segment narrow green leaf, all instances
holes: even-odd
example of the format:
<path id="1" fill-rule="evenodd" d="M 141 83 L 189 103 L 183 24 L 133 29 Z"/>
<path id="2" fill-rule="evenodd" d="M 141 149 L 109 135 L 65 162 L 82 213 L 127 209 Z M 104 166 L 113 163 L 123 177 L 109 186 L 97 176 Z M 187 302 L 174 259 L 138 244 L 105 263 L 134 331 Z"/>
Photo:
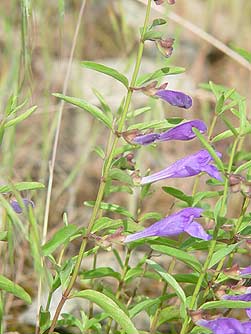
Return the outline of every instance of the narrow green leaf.
<path id="1" fill-rule="evenodd" d="M 104 160 L 105 158 L 105 153 L 103 149 L 99 146 L 95 146 L 94 150 L 100 158 Z"/>
<path id="2" fill-rule="evenodd" d="M 133 191 L 131 187 L 126 185 L 122 185 L 118 186 L 110 185 L 106 191 L 105 193 L 108 195 L 108 194 L 115 193 L 124 192 L 129 194 L 133 194 Z"/>
<path id="3" fill-rule="evenodd" d="M 190 206 L 193 204 L 193 197 L 191 196 L 189 196 L 183 193 L 181 190 L 171 187 L 170 187 L 165 186 L 161 188 L 167 193 L 173 196 L 174 197 L 179 199 L 185 202 Z"/>
<path id="4" fill-rule="evenodd" d="M 121 276 L 118 272 L 115 272 L 112 268 L 106 267 L 100 267 L 98 268 L 84 272 L 81 273 L 82 278 L 85 279 L 90 279 L 104 277 L 113 277 L 117 279 L 118 280 L 120 280 Z"/>
<path id="5" fill-rule="evenodd" d="M 143 214 L 145 215 L 140 216 L 139 221 L 140 222 L 141 222 L 145 221 L 149 219 L 153 219 L 157 221 L 161 219 L 162 219 L 162 215 L 158 212 L 149 212 L 147 213 Z"/>
<path id="6" fill-rule="evenodd" d="M 42 329 L 44 331 L 48 329 L 50 325 L 50 312 L 48 311 L 44 311 L 41 307 L 39 314 L 39 323 L 40 329 Z"/>
<path id="7" fill-rule="evenodd" d="M 64 244 L 77 230 L 77 226 L 71 224 L 67 226 L 65 226 L 56 232 L 52 238 L 42 247 L 43 255 L 47 256 L 57 249 L 60 245 Z"/>
<path id="8" fill-rule="evenodd" d="M 161 302 L 161 298 L 159 297 L 160 298 L 148 299 L 144 300 L 138 303 L 133 307 L 129 310 L 129 314 L 131 319 L 133 318 L 142 311 L 145 310 L 150 307 L 155 305 L 156 306 Z"/>
<path id="9" fill-rule="evenodd" d="M 231 130 L 228 130 L 224 131 L 225 132 L 218 134 L 220 135 L 216 135 L 213 139 L 212 142 L 216 142 L 230 137 L 234 135 L 233 134 Z M 241 131 L 241 136 L 243 136 L 247 134 L 250 134 L 251 132 L 251 125 L 249 126 L 247 126 L 242 129 L 242 131 L 240 128 L 235 128 L 235 130 L 239 133 L 240 133 L 240 129 Z"/>
<path id="10" fill-rule="evenodd" d="M 181 67 L 164 67 L 152 73 L 150 73 L 142 75 L 137 79 L 136 86 L 141 86 L 149 81 L 159 79 L 167 75 L 172 75 L 179 74 L 185 72 L 185 68 Z"/>
<path id="11" fill-rule="evenodd" d="M 204 304 L 199 308 L 204 310 L 208 309 L 223 308 L 230 308 L 228 309 L 237 308 L 245 309 L 247 308 L 251 308 L 251 302 L 240 301 L 228 300 L 223 300 L 219 301 L 214 301 L 208 302 Z"/>
<path id="12" fill-rule="evenodd" d="M 122 207 L 116 204 L 107 203 L 103 202 L 101 202 L 100 208 L 103 210 L 112 211 L 110 212 L 115 212 L 128 217 L 133 218 L 133 216 L 129 211 Z M 86 201 L 85 200 L 84 205 L 91 207 L 93 207 L 95 205 L 95 201 Z"/>
<path id="13" fill-rule="evenodd" d="M 83 66 L 83 67 L 97 71 L 112 77 L 117 80 L 121 82 L 127 89 L 129 84 L 129 83 L 127 78 L 122 74 L 115 69 L 112 68 L 105 65 L 90 61 L 83 61 L 82 63 L 81 61 L 81 66 Z"/>
<path id="14" fill-rule="evenodd" d="M 164 323 L 166 323 L 172 321 L 179 321 L 180 317 L 179 315 L 179 311 L 176 306 L 168 306 L 164 308 L 163 308 L 160 313 L 159 317 L 158 326 L 159 326 Z"/>
<path id="15" fill-rule="evenodd" d="M 29 109 L 25 112 L 18 116 L 13 119 L 6 122 L 5 121 L 4 127 L 6 128 L 16 125 L 24 120 L 30 116 L 37 108 L 37 106 L 33 106 L 33 107 Z"/>
<path id="16" fill-rule="evenodd" d="M 53 94 L 51 95 L 53 95 L 56 97 L 57 97 L 82 109 L 85 110 L 91 114 L 92 116 L 100 121 L 109 128 L 112 129 L 112 122 L 111 120 L 102 110 L 86 101 L 86 100 L 74 97 L 65 96 L 65 95 L 57 93 Z"/>
<path id="17" fill-rule="evenodd" d="M 239 243 L 231 245 L 227 245 L 229 246 L 223 245 L 221 249 L 217 250 L 213 255 L 209 265 L 209 269 L 213 267 L 216 264 L 222 259 L 229 254 L 236 248 L 239 246 Z"/>
<path id="18" fill-rule="evenodd" d="M 0 276 L 0 290 L 3 290 L 12 294 L 26 302 L 27 304 L 31 304 L 31 299 L 29 295 L 22 287 L 17 284 L 13 282 L 7 278 L 1 275 Z"/>
<path id="19" fill-rule="evenodd" d="M 200 87 L 207 90 L 212 91 L 216 97 L 218 99 L 222 93 L 223 93 L 231 99 L 234 100 L 239 100 L 244 98 L 239 94 L 239 93 L 235 91 L 233 93 L 233 89 L 231 89 L 221 85 L 215 84 L 212 82 L 208 83 L 204 83 L 200 84 Z M 229 93 L 230 91 L 231 95 L 230 97 L 229 94 Z"/>
<path id="20" fill-rule="evenodd" d="M 127 119 L 133 119 L 138 116 L 142 115 L 142 114 L 151 110 L 151 107 L 143 107 L 132 111 L 128 113 L 127 114 Z"/>
<path id="21" fill-rule="evenodd" d="M 158 31 L 148 30 L 150 31 L 146 31 L 144 35 L 143 37 L 142 35 L 142 38 L 144 41 L 149 40 L 157 40 L 161 39 L 162 35 L 162 33 Z"/>
<path id="22" fill-rule="evenodd" d="M 251 63 L 251 52 L 249 52 L 246 50 L 242 48 L 236 47 L 235 45 L 231 44 L 230 43 L 230 47 L 236 52 L 240 55 L 250 63 Z"/>
<path id="23" fill-rule="evenodd" d="M 128 184 L 132 186 L 133 184 L 131 177 L 128 174 L 128 173 L 122 170 L 117 168 L 114 168 L 110 170 L 108 178 L 112 179 L 110 180 L 115 180 Z"/>
<path id="24" fill-rule="evenodd" d="M 183 307 L 180 308 L 180 313 L 182 318 L 184 318 L 186 314 L 186 297 L 184 292 L 180 286 L 174 278 L 168 273 L 158 264 L 155 262 L 151 260 L 148 260 L 146 261 L 150 266 L 151 267 L 172 287 L 179 298 L 181 302 Z"/>
<path id="25" fill-rule="evenodd" d="M 116 220 L 106 217 L 100 217 L 102 218 L 97 219 L 94 224 L 92 229 L 92 233 L 96 233 L 98 231 L 109 228 L 114 229 L 115 229 L 123 225 L 122 220 L 120 220 L 116 219 Z"/>
<path id="26" fill-rule="evenodd" d="M 74 294 L 73 297 L 78 297 L 86 299 L 91 301 L 98 305 L 101 308 L 113 318 L 121 327 L 126 333 L 131 334 L 138 334 L 137 330 L 133 324 L 130 319 L 123 310 L 120 309 L 118 305 L 113 300 L 102 293 L 92 290 L 83 290 L 85 291 L 81 291 Z"/>
<path id="27" fill-rule="evenodd" d="M 217 101 L 215 109 L 215 113 L 218 115 L 219 115 L 223 112 L 223 108 L 225 100 L 225 96 L 223 92 L 220 97 Z"/>
<path id="28" fill-rule="evenodd" d="M 158 121 L 160 120 L 155 120 L 151 121 L 139 123 L 134 124 L 128 127 L 128 130 L 136 129 L 140 130 L 153 129 L 166 129 L 170 127 L 171 127 L 169 122 L 166 120 Z"/>
<path id="29" fill-rule="evenodd" d="M 154 19 L 149 29 L 150 29 L 154 27 L 166 24 L 167 22 L 165 19 L 161 18 L 157 18 L 155 19 Z"/>
<path id="30" fill-rule="evenodd" d="M 190 332 L 190 334 L 212 334 L 212 331 L 211 330 L 204 327 L 199 326 L 195 326 Z"/>
<path id="31" fill-rule="evenodd" d="M 236 138 L 237 137 L 239 136 L 239 132 L 235 129 L 231 122 L 232 121 L 229 121 L 222 113 L 220 117 L 226 125 Z"/>
<path id="32" fill-rule="evenodd" d="M 151 248 L 156 251 L 163 253 L 167 255 L 175 258 L 179 260 L 198 272 L 201 272 L 202 268 L 201 264 L 200 263 L 193 255 L 179 249 L 166 246 L 162 245 L 151 245 Z"/>
<path id="33" fill-rule="evenodd" d="M 108 104 L 105 100 L 105 99 L 101 93 L 100 93 L 95 89 L 93 89 L 94 94 L 95 94 L 99 101 L 101 105 L 104 112 L 111 115 L 112 113 L 112 112 Z"/>
<path id="34" fill-rule="evenodd" d="M 218 168 L 224 173 L 224 167 L 223 163 L 216 153 L 214 149 L 212 147 L 206 140 L 203 135 L 202 135 L 198 129 L 194 128 L 193 127 L 193 131 L 196 135 L 202 144 L 210 154 L 214 160 Z"/>
<path id="35" fill-rule="evenodd" d="M 234 174 L 237 174 L 249 168 L 250 166 L 251 168 L 251 160 L 246 162 L 240 166 L 235 170 Z"/>
<path id="36" fill-rule="evenodd" d="M 42 183 L 36 182 L 20 182 L 12 185 L 6 185 L 0 186 L 0 193 L 5 193 L 10 192 L 13 190 L 13 186 L 17 191 L 31 190 L 42 189 L 44 188 L 44 185 Z"/>

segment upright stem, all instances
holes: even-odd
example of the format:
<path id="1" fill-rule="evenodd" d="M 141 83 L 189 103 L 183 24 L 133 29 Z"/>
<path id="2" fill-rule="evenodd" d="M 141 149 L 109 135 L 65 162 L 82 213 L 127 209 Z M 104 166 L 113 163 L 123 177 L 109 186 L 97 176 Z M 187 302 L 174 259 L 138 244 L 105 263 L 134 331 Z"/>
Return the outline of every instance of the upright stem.
<path id="1" fill-rule="evenodd" d="M 103 198 L 106 182 L 111 166 L 119 138 L 115 136 L 112 143 L 109 155 L 105 161 L 104 164 L 103 172 L 97 196 L 95 203 L 90 221 L 86 233 L 86 237 L 90 233 L 94 223 L 99 211 L 101 202 Z M 48 333 L 49 334 L 53 333 L 55 327 L 62 308 L 70 293 L 76 280 L 86 247 L 87 242 L 87 238 L 84 238 L 81 245 L 76 264 L 75 265 L 71 279 L 58 305 Z M 142 57 L 144 48 L 144 40 L 141 38 L 138 49 L 136 61 L 130 85 L 128 88 L 128 90 L 124 106 L 121 116 L 118 123 L 117 131 L 122 132 L 131 101 L 133 91 L 132 87 L 135 86 L 140 67 Z M 144 24 L 142 32 L 142 37 L 145 34 L 149 20 L 150 14 L 151 4 L 151 0 L 148 0 Z"/>

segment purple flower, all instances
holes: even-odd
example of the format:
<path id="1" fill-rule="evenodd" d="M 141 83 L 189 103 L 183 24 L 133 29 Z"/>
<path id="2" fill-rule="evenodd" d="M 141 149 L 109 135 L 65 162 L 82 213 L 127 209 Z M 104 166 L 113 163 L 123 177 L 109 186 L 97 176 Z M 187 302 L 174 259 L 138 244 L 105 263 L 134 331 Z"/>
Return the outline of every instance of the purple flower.
<path id="1" fill-rule="evenodd" d="M 205 327 L 209 329 L 211 329 L 213 334 L 250 334 L 251 332 L 251 322 L 240 322 L 239 320 L 232 318 L 219 318 L 215 320 L 206 320 L 202 319 L 196 322 L 197 325 Z"/>
<path id="2" fill-rule="evenodd" d="M 194 218 L 199 218 L 203 210 L 204 209 L 198 208 L 189 207 L 182 210 L 177 213 L 171 215 L 155 223 L 149 227 L 141 231 L 128 236 L 125 238 L 124 242 L 130 242 L 139 239 L 152 236 L 173 236 L 185 232 L 191 235 L 191 236 L 199 238 L 205 240 L 210 240 L 211 236 L 206 233 L 200 224 L 194 221 Z"/>
<path id="3" fill-rule="evenodd" d="M 21 214 L 23 211 L 20 205 L 17 200 L 12 200 L 11 199 L 10 204 L 15 212 L 19 214 Z M 33 207 L 34 207 L 34 202 L 28 199 L 24 198 L 25 199 L 22 199 L 24 206 L 27 207 L 30 205 Z"/>
<path id="4" fill-rule="evenodd" d="M 249 267 L 244 268 L 239 271 L 240 275 L 251 275 L 251 266 L 247 266 Z"/>
<path id="5" fill-rule="evenodd" d="M 194 128 L 192 127 L 199 129 L 200 133 L 204 133 L 208 130 L 204 122 L 200 120 L 192 120 L 194 121 L 189 121 L 181 124 L 175 127 L 160 134 L 158 141 L 179 140 L 189 140 L 195 138 L 196 136 L 192 129 Z"/>
<path id="6" fill-rule="evenodd" d="M 151 133 L 147 134 L 141 135 L 136 136 L 133 140 L 134 143 L 141 145 L 147 145 L 152 143 L 158 140 L 160 136 L 160 134 L 156 133 Z"/>
<path id="7" fill-rule="evenodd" d="M 188 109 L 192 106 L 192 101 L 191 97 L 181 92 L 177 91 L 170 90 L 164 89 L 159 89 L 155 94 L 155 96 L 157 96 L 172 105 L 175 106 L 183 108 Z"/>
<path id="8" fill-rule="evenodd" d="M 198 129 L 201 133 L 205 133 L 207 130 L 207 128 L 204 122 L 200 120 L 193 120 L 181 124 L 174 127 L 164 132 L 159 134 L 157 133 L 153 133 L 142 135 L 138 135 L 133 139 L 133 143 L 134 142 L 141 145 L 147 145 L 157 141 L 181 140 L 190 140 L 197 136 L 195 134 L 193 131 L 193 127 Z"/>
<path id="9" fill-rule="evenodd" d="M 198 174 L 202 172 L 205 172 L 212 177 L 216 179 L 221 181 L 222 179 L 220 174 L 216 167 L 210 164 L 212 160 L 211 156 L 207 150 L 200 150 L 200 151 L 192 155 L 183 158 L 177 161 L 165 169 L 153 174 L 149 176 L 143 177 L 141 181 L 141 185 L 155 182 L 163 179 L 172 178 L 181 178 L 193 176 Z M 218 152 L 216 152 L 219 157 L 222 155 Z"/>
<path id="10" fill-rule="evenodd" d="M 226 300 L 232 300 L 241 301 L 250 302 L 251 300 L 251 293 L 245 293 L 247 294 L 233 295 L 224 295 L 222 298 Z M 250 319 L 251 317 L 251 308 L 247 308 L 246 311 L 247 314 Z"/>

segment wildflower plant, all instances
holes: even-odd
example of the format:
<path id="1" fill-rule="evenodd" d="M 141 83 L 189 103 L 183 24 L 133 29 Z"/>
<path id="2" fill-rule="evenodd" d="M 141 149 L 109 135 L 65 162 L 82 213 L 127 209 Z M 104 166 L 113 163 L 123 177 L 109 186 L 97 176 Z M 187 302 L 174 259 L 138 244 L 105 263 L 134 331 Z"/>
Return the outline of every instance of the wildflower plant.
<path id="1" fill-rule="evenodd" d="M 64 101 L 91 114 L 106 131 L 107 139 L 106 147 L 98 146 L 95 151 L 103 162 L 96 199 L 84 202 L 83 215 L 91 209 L 91 215 L 87 226 L 75 226 L 64 215 L 64 226 L 58 229 L 44 244 L 40 244 L 37 251 L 42 260 L 37 265 L 37 271 L 46 281 L 47 301 L 45 305 L 38 305 L 36 334 L 57 333 L 57 328 L 73 329 L 83 333 L 129 334 L 146 333 L 179 333 L 250 334 L 251 330 L 250 312 L 251 306 L 251 294 L 248 289 L 251 273 L 250 266 L 244 265 L 236 267 L 238 255 L 244 256 L 250 252 L 250 214 L 248 210 L 251 193 L 250 186 L 250 153 L 245 151 L 245 137 L 251 133 L 251 126 L 246 113 L 246 100 L 234 90 L 211 83 L 202 85 L 204 89 L 210 91 L 215 97 L 215 108 L 207 123 L 202 113 L 195 119 L 191 118 L 192 98 L 187 93 L 167 88 L 168 75 L 179 74 L 182 70 L 178 67 L 167 66 L 150 73 L 141 73 L 141 66 L 146 42 L 159 51 L 162 57 L 169 58 L 175 49 L 174 39 L 159 34 L 158 27 L 167 24 L 164 18 L 151 19 L 151 6 L 175 5 L 175 0 L 148 0 L 143 27 L 139 31 L 138 47 L 131 79 L 113 68 L 91 61 L 82 61 L 80 66 L 111 77 L 125 88 L 125 96 L 121 96 L 121 103 L 117 110 L 112 110 L 102 95 L 98 91 L 99 107 L 80 97 L 74 97 L 59 93 L 52 94 L 59 100 Z M 189 151 L 195 141 L 200 148 L 190 154 L 180 156 L 163 168 L 154 166 L 150 172 L 146 162 L 140 161 L 141 152 L 151 146 L 150 152 L 156 150 L 161 158 L 160 147 L 175 144 L 178 152 L 180 141 L 185 141 Z M 2 186 L 2 202 L 9 212 L 20 214 L 28 213 L 32 219 L 33 201 L 19 194 L 21 190 L 41 188 L 41 184 L 32 183 L 24 184 Z M 134 94 L 145 94 L 156 102 L 166 104 L 171 111 L 171 115 L 165 113 L 165 119 L 141 122 L 137 120 L 151 108 L 133 109 L 132 102 Z M 157 210 L 144 212 L 146 200 L 152 195 L 154 187 L 172 201 L 174 205 L 163 214 Z M 0 276 L 0 289 L 10 292 L 29 303 L 31 298 L 23 288 L 17 287 L 5 277 Z M 64 313 L 63 306 L 77 297 L 89 302 L 88 307 L 74 314 Z M 229 199 L 237 194 L 243 197 L 239 215 L 233 218 L 229 217 Z M 169 185 L 169 179 L 193 180 L 193 188 L 188 194 Z M 96 265 L 97 258 L 102 258 L 103 252 L 110 252 L 119 269 Z M 79 252 L 68 259 L 65 252 L 73 240 L 80 240 Z M 132 205 L 125 207 L 115 201 L 114 193 L 126 193 Z M 51 312 L 51 301 L 58 287 L 63 293 L 55 306 L 55 312 Z M 137 321 L 138 316 L 144 316 L 148 327 L 141 329 Z M 86 258 L 93 256 L 93 266 L 89 268 L 82 266 Z M 244 320 L 235 316 L 235 309 L 246 311 Z M 186 117 L 177 120 L 176 110 L 184 110 Z M 218 121 L 225 126 L 224 132 L 216 134 Z M 154 289 L 149 295 L 141 288 L 146 284 Z M 134 255 L 140 253 L 141 257 L 135 265 L 131 261 Z M 229 141 L 227 150 L 223 148 L 225 139 Z M 9 191 L 13 197 L 4 199 Z M 103 282 L 108 277 L 114 283 Z M 37 229 L 37 240 L 41 240 Z M 164 186 L 159 190 L 156 184 Z M 40 281 L 40 290 L 44 282 Z"/>

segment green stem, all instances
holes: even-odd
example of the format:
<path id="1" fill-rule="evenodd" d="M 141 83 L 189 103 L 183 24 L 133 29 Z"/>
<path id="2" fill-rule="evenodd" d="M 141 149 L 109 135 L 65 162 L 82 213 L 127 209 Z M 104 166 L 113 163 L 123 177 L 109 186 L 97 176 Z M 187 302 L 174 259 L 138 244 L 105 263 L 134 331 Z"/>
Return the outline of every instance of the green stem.
<path id="1" fill-rule="evenodd" d="M 217 239 L 220 228 L 220 224 L 216 224 L 213 235 L 213 239 L 212 239 L 208 255 L 201 272 L 193 293 L 191 301 L 189 305 L 190 309 L 194 309 L 197 299 L 199 293 L 210 263 L 214 253 L 215 248 L 217 243 Z M 224 190 L 219 215 L 220 217 L 224 215 L 224 213 L 226 205 L 228 189 L 228 180 L 227 178 L 225 179 Z M 237 137 L 234 142 L 232 148 L 227 171 L 229 173 L 231 172 L 233 161 L 239 138 Z M 187 333 L 187 329 L 190 321 L 190 317 L 187 315 L 184 321 L 180 334 L 184 334 Z"/>
<path id="2" fill-rule="evenodd" d="M 217 115 L 215 115 L 213 119 L 210 127 L 208 133 L 208 141 L 211 142 L 213 138 L 212 139 L 212 134 L 215 126 L 216 124 L 217 119 L 218 119 Z"/>
<path id="3" fill-rule="evenodd" d="M 117 299 L 119 299 L 121 295 L 124 284 L 124 280 L 129 268 L 129 262 L 132 250 L 127 248 L 127 250 L 124 263 L 122 274 L 120 279 L 119 283 L 115 297 Z M 106 333 L 109 334 L 111 329 L 112 323 L 113 321 L 111 317 L 107 325 Z"/>
<path id="4" fill-rule="evenodd" d="M 113 159 L 119 138 L 115 135 L 108 158 L 104 163 L 104 166 L 100 184 L 95 204 L 93 210 L 91 218 L 86 232 L 86 237 L 90 233 L 99 211 L 101 202 L 103 198 L 107 179 Z M 81 245 L 76 264 L 75 265 L 71 279 L 67 288 L 63 294 L 61 299 L 58 305 L 49 330 L 47 334 L 52 334 L 56 325 L 59 316 L 63 306 L 69 295 L 77 278 L 79 270 L 84 254 L 86 247 L 87 242 L 87 238 L 84 238 Z M 122 132 L 130 105 L 133 91 L 132 87 L 135 86 L 140 67 L 141 62 L 144 48 L 144 42 L 142 38 L 141 39 L 139 45 L 136 61 L 131 81 L 127 94 L 122 114 L 118 123 L 117 131 Z M 149 20 L 151 7 L 151 0 L 148 0 L 144 24 L 142 32 L 143 37 L 146 32 Z"/>
<path id="5" fill-rule="evenodd" d="M 153 318 L 150 329 L 150 334 L 152 334 L 156 333 L 156 330 L 157 328 L 160 315 L 161 312 L 164 304 L 164 300 L 162 300 L 159 305 Z M 177 258 L 173 257 L 167 271 L 170 274 L 172 274 L 176 264 L 176 259 Z M 161 296 L 163 297 L 166 293 L 167 292 L 168 284 L 169 283 L 165 282 L 163 287 Z M 178 242 L 179 246 L 182 242 L 183 240 L 183 235 L 180 235 L 179 238 Z M 196 185 L 196 180 L 195 183 Z"/>

